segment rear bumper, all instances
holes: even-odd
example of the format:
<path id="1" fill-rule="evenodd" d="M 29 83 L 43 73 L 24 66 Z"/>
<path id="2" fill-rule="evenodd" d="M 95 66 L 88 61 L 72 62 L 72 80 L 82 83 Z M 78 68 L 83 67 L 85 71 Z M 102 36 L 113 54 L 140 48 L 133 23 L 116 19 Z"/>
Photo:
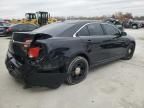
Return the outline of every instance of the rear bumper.
<path id="1" fill-rule="evenodd" d="M 46 86 L 51 87 L 57 85 L 59 85 L 63 83 L 67 75 L 66 73 L 63 73 L 58 70 L 60 69 L 57 69 L 49 71 L 40 70 L 36 67 L 32 66 L 28 64 L 23 64 L 19 63 L 8 51 L 7 56 L 5 62 L 7 68 L 10 74 L 11 75 L 16 79 L 24 81 L 24 82 L 26 85 L 35 86 Z"/>

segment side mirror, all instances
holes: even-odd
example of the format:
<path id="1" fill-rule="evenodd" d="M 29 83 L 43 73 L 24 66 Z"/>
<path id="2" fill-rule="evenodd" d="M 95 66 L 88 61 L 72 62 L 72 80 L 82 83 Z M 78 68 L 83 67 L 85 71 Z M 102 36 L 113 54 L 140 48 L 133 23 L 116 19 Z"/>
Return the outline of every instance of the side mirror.
<path id="1" fill-rule="evenodd" d="M 113 34 L 117 37 L 121 37 L 122 36 L 120 31 L 119 33 Z"/>
<path id="2" fill-rule="evenodd" d="M 121 31 L 125 30 L 124 29 L 122 25 L 116 25 L 117 28 Z"/>
<path id="3" fill-rule="evenodd" d="M 128 34 L 125 32 L 121 32 L 121 36 L 126 36 Z"/>

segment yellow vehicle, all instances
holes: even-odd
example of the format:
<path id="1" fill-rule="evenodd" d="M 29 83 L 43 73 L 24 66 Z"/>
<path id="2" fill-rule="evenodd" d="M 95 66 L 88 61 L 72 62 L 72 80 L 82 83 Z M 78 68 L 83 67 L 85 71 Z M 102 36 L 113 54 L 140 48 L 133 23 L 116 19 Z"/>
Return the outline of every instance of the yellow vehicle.
<path id="1" fill-rule="evenodd" d="M 25 18 L 20 20 L 16 20 L 14 19 L 10 22 L 13 23 L 18 23 L 31 24 L 35 24 L 41 26 L 52 23 L 58 21 L 54 18 L 51 18 L 49 14 L 47 13 L 49 12 L 45 12 L 39 11 L 40 12 L 32 13 L 27 13 L 25 14 Z"/>

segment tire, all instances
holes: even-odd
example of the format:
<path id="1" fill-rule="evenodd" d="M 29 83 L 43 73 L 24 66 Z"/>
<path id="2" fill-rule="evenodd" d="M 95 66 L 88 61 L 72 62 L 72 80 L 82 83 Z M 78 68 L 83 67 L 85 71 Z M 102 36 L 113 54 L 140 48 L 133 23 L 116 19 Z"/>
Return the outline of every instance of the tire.
<path id="1" fill-rule="evenodd" d="M 128 47 L 126 53 L 125 57 L 121 59 L 126 60 L 130 60 L 133 56 L 135 49 L 135 45 L 131 43 Z"/>
<path id="2" fill-rule="evenodd" d="M 138 29 L 138 26 L 136 25 L 132 25 L 133 30 L 134 29 Z"/>
<path id="3" fill-rule="evenodd" d="M 89 68 L 88 61 L 83 57 L 79 56 L 77 57 L 76 57 L 72 60 L 71 61 L 68 66 L 67 70 L 68 74 L 68 77 L 66 78 L 66 82 L 68 85 L 72 85 L 77 84 L 84 80 L 87 76 L 87 75 Z"/>

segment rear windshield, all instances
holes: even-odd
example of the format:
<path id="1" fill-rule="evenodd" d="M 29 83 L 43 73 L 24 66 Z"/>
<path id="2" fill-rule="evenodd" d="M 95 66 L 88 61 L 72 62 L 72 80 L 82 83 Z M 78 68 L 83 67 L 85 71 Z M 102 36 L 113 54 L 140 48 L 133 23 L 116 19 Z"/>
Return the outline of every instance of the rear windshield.
<path id="1" fill-rule="evenodd" d="M 61 34 L 72 27 L 73 26 L 75 25 L 71 23 L 52 23 L 54 24 L 49 24 L 39 28 L 33 31 L 33 32 L 44 33 L 54 36 L 60 36 L 60 34 Z"/>

